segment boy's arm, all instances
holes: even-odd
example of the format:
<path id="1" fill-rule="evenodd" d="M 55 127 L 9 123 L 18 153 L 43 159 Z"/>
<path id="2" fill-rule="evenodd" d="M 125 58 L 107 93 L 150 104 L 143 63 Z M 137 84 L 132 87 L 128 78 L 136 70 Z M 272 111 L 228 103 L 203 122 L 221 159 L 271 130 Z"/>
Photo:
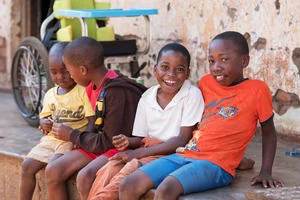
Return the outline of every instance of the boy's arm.
<path id="1" fill-rule="evenodd" d="M 129 142 L 128 148 L 134 149 L 139 147 L 142 146 L 142 137 L 127 137 Z"/>
<path id="2" fill-rule="evenodd" d="M 262 134 L 263 140 L 262 153 L 262 164 L 260 174 L 252 179 L 251 184 L 252 185 L 256 184 L 257 183 L 261 183 L 264 188 L 266 188 L 271 187 L 271 188 L 283 186 L 283 183 L 279 180 L 274 179 L 272 176 L 272 167 L 275 155 L 277 143 L 277 138 L 273 120 L 273 117 L 266 122 L 266 123 L 262 125 Z"/>
<path id="3" fill-rule="evenodd" d="M 133 123 L 137 105 L 140 97 L 140 95 L 136 93 L 126 91 L 124 88 L 112 88 L 107 90 L 105 115 L 103 129 L 96 132 L 74 130 L 70 127 L 66 125 L 62 124 L 54 123 L 53 132 L 57 138 L 67 141 L 71 141 L 76 146 L 80 147 L 89 152 L 96 153 L 102 153 L 114 147 L 112 143 L 112 137 L 121 133 L 123 133 L 128 136 L 131 135 Z"/>
<path id="4" fill-rule="evenodd" d="M 140 147 L 142 144 L 142 138 L 140 137 L 128 137 L 122 134 L 115 136 L 113 136 L 112 140 L 113 138 L 112 142 L 115 148 L 116 148 L 120 151 L 122 151 L 128 148 L 134 149 Z"/>
<path id="5" fill-rule="evenodd" d="M 165 142 L 162 143 L 157 145 L 145 148 L 141 148 L 133 150 L 129 150 L 124 152 L 121 152 L 112 157 L 111 159 L 116 159 L 121 160 L 127 162 L 134 158 L 138 159 L 144 157 L 156 155 L 165 155 L 173 153 L 175 153 L 177 147 L 183 146 L 189 141 L 192 136 L 192 133 L 196 126 L 196 125 L 192 126 L 186 127 L 181 127 L 179 135 L 171 138 Z"/>
<path id="6" fill-rule="evenodd" d="M 86 118 L 88 119 L 87 131 L 92 132 L 94 132 L 95 129 L 94 128 L 95 116 L 91 116 Z"/>

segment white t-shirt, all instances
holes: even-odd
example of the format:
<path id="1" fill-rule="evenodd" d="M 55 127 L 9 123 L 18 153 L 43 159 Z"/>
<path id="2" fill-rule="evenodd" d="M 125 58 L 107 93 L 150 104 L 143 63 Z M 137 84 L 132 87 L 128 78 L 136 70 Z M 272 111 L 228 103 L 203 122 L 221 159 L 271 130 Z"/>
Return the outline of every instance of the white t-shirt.
<path id="1" fill-rule="evenodd" d="M 142 96 L 140 100 L 138 105 L 134 123 L 133 132 L 133 136 L 147 137 L 151 137 L 160 140 L 165 141 L 171 138 L 171 137 L 178 136 L 180 132 L 180 128 L 184 126 L 192 126 L 199 122 L 200 122 L 202 115 L 204 107 L 204 102 L 203 97 L 201 91 L 197 87 L 193 86 L 189 80 L 186 80 L 178 92 L 163 110 L 157 101 L 157 93 L 159 85 L 154 86 L 148 89 Z"/>

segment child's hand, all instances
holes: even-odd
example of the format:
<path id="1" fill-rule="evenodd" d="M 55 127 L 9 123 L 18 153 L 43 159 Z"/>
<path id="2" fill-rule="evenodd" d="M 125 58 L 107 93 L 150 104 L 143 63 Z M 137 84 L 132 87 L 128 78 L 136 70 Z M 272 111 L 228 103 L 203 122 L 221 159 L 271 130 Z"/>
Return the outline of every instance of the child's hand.
<path id="1" fill-rule="evenodd" d="M 114 136 L 112 139 L 112 143 L 117 150 L 122 151 L 126 149 L 129 145 L 129 142 L 128 137 L 124 136 L 126 135 L 121 134 L 120 135 Z"/>
<path id="2" fill-rule="evenodd" d="M 261 183 L 262 185 L 262 187 L 266 188 L 270 187 L 271 188 L 280 187 L 284 186 L 283 182 L 279 180 L 274 179 L 272 176 L 268 175 L 260 174 L 260 175 L 253 178 L 251 182 L 251 185 L 256 185 L 254 184 Z"/>
<path id="3" fill-rule="evenodd" d="M 59 123 L 55 123 L 53 124 L 52 133 L 54 134 L 55 138 L 66 141 L 70 141 L 70 136 L 73 130 L 71 127 L 65 124 Z"/>
<path id="4" fill-rule="evenodd" d="M 121 152 L 120 152 L 116 154 L 110 158 L 108 159 L 111 160 L 118 160 L 122 163 L 124 164 L 130 161 L 135 158 L 138 158 L 137 151 L 133 150 L 129 150 Z"/>
<path id="5" fill-rule="evenodd" d="M 52 128 L 53 122 L 50 120 L 46 118 L 41 118 L 40 120 L 40 124 L 39 128 L 43 134 L 47 135 L 51 130 Z"/>

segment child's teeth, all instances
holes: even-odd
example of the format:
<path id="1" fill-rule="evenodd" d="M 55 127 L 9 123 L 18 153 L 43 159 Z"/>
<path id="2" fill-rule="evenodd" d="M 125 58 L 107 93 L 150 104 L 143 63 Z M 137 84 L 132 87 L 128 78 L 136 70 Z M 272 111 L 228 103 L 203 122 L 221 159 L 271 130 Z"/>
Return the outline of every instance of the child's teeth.
<path id="1" fill-rule="evenodd" d="M 217 76 L 216 75 L 217 80 L 222 80 L 223 78 L 223 76 L 221 75 Z"/>
<path id="2" fill-rule="evenodd" d="M 172 84 L 176 82 L 175 81 L 171 81 L 167 80 L 165 82 Z"/>

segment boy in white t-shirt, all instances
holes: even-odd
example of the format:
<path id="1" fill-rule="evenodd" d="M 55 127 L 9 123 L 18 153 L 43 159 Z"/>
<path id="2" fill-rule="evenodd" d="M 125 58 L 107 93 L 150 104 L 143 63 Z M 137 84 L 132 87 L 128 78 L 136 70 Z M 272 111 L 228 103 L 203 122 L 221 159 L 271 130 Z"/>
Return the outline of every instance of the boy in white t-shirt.
<path id="1" fill-rule="evenodd" d="M 145 164 L 163 155 L 174 153 L 177 147 L 185 145 L 192 136 L 192 132 L 201 118 L 204 107 L 204 101 L 200 90 L 196 87 L 188 80 L 189 74 L 190 55 L 187 49 L 182 45 L 175 43 L 170 43 L 163 47 L 160 51 L 158 55 L 157 63 L 154 67 L 154 73 L 159 84 L 148 89 L 142 96 L 139 102 L 136 114 L 132 135 L 137 137 L 127 137 L 123 135 L 113 137 L 113 144 L 118 150 L 123 151 L 113 156 L 107 164 L 98 171 L 97 176 L 90 191 L 88 199 L 118 199 L 118 194 L 119 184 L 122 179 L 134 171 L 140 166 Z M 126 150 L 127 148 L 135 150 Z"/>

